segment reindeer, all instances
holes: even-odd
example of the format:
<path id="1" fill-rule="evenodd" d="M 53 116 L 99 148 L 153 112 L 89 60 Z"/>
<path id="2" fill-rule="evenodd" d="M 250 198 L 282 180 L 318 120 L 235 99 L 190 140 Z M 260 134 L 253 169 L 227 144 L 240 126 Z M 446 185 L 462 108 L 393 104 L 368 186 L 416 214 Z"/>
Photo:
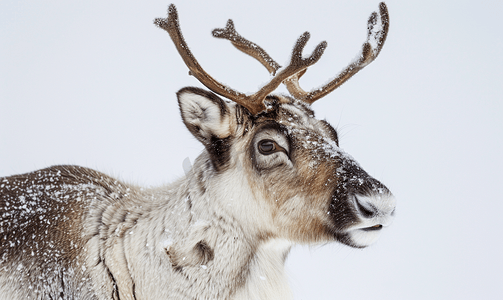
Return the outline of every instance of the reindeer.
<path id="1" fill-rule="evenodd" d="M 181 33 L 176 8 L 170 5 L 167 19 L 156 19 L 155 24 L 168 32 L 192 75 L 213 92 L 190 86 L 182 88 L 177 94 L 182 119 L 187 128 L 205 147 L 186 176 L 173 183 L 155 188 L 143 188 L 122 182 L 95 170 L 77 166 L 55 166 L 25 174 L 0 178 L 0 300 L 37 299 L 288 299 L 292 298 L 284 272 L 284 261 L 294 244 L 317 244 L 336 241 L 358 249 L 372 244 L 393 218 L 396 200 L 384 185 L 366 173 L 354 159 L 339 148 L 338 133 L 327 121 L 315 119 L 310 104 L 331 92 L 377 57 L 385 41 L 389 25 L 388 11 L 382 2 L 378 13 L 374 12 L 368 22 L 368 37 L 358 58 L 333 80 L 322 87 L 306 93 L 300 86 L 299 80 L 309 67 L 318 61 L 326 47 L 326 42 L 320 43 L 309 57 L 303 59 L 302 51 L 309 38 L 307 31 L 296 41 L 289 66 L 281 67 L 262 48 L 239 35 L 230 19 L 225 28 L 212 31 L 215 37 L 229 40 L 240 50 L 258 60 L 274 77 L 253 95 L 246 95 L 221 84 L 204 71 L 190 51 Z M 281 83 L 285 84 L 291 96 L 271 94 Z M 217 94 L 232 101 L 223 100 Z"/>

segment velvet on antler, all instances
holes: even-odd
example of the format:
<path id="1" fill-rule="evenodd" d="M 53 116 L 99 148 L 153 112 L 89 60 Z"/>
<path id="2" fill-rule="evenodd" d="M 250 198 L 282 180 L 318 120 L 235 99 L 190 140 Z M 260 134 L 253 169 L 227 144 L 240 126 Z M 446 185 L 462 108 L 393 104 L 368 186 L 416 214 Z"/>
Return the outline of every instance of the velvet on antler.
<path id="1" fill-rule="evenodd" d="M 155 20 L 155 24 L 168 32 L 177 49 L 190 71 L 191 75 L 195 76 L 200 82 L 212 91 L 233 101 L 245 107 L 251 114 L 256 115 L 269 109 L 266 97 L 283 82 L 292 96 L 309 104 L 323 97 L 334 90 L 375 59 L 379 54 L 386 39 L 389 26 L 389 17 L 385 3 L 380 3 L 379 14 L 375 12 L 371 15 L 368 21 L 368 28 L 367 41 L 363 44 L 361 53 L 358 59 L 347 66 L 343 71 L 327 84 L 310 92 L 304 91 L 299 84 L 299 79 L 306 71 L 308 67 L 316 63 L 321 57 L 328 44 L 324 41 L 320 43 L 309 57 L 303 59 L 302 52 L 311 35 L 307 31 L 299 37 L 293 49 L 289 65 L 283 68 L 266 53 L 261 47 L 238 34 L 232 20 L 228 20 L 226 27 L 222 29 L 215 29 L 212 33 L 214 37 L 228 39 L 236 48 L 258 60 L 274 76 L 271 80 L 255 93 L 247 95 L 222 84 L 210 76 L 200 65 L 189 49 L 181 32 L 176 7 L 172 4 L 168 7 L 168 18 L 159 18 Z M 380 30 L 374 30 L 379 18 L 381 22 Z M 371 46 L 375 43 L 375 48 Z"/>

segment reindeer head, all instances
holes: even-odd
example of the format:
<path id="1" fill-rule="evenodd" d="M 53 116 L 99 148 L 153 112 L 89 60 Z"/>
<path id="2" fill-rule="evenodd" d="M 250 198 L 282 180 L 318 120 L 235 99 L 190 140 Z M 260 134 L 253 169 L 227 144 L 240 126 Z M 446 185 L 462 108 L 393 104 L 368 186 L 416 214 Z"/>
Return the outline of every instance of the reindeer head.
<path id="1" fill-rule="evenodd" d="M 290 64 L 283 68 L 278 64 L 259 46 L 243 38 L 235 31 L 233 21 L 229 20 L 225 29 L 214 29 L 213 36 L 230 40 L 234 46 L 261 62 L 274 77 L 257 92 L 251 95 L 246 95 L 221 84 L 205 72 L 191 53 L 180 31 L 177 12 L 174 4 L 169 7 L 167 19 L 156 19 L 155 23 L 168 32 L 189 69 L 190 73 L 214 93 L 192 87 L 183 88 L 177 94 L 183 120 L 190 132 L 205 146 L 212 174 L 223 179 L 224 184 L 237 185 L 245 193 L 252 194 L 255 207 L 261 207 L 261 212 L 252 211 L 260 221 L 263 234 L 301 243 L 315 243 L 335 240 L 354 247 L 365 247 L 376 240 L 382 228 L 392 223 L 396 200 L 384 185 L 367 174 L 352 157 L 340 149 L 336 130 L 326 121 L 316 119 L 309 105 L 334 90 L 377 57 L 385 41 L 389 25 L 389 19 L 385 4 L 381 2 L 379 14 L 375 12 L 369 17 L 367 41 L 363 45 L 360 56 L 327 85 L 307 93 L 299 86 L 299 79 L 311 65 L 317 62 L 326 48 L 326 42 L 320 43 L 309 58 L 302 58 L 302 51 L 309 38 L 309 33 L 304 33 L 298 40 L 293 50 Z M 291 96 L 270 95 L 281 83 L 285 84 Z M 233 101 L 223 101 L 214 92 Z"/>

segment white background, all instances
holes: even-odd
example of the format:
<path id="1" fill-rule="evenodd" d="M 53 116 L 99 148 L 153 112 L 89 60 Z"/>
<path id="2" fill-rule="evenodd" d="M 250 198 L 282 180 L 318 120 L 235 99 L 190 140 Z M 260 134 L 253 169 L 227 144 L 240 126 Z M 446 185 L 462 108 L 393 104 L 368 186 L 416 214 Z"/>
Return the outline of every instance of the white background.
<path id="1" fill-rule="evenodd" d="M 367 171 L 388 186 L 398 198 L 397 218 L 376 245 L 361 251 L 333 244 L 320 247 L 295 247 L 286 263 L 296 299 L 503 299 L 502 184 L 503 118 L 503 34 L 501 20 L 503 1 L 464 1 L 414 0 L 410 1 L 388 1 L 391 24 L 388 39 L 379 58 L 340 88 L 313 105 L 318 117 L 325 118 L 339 129 L 342 147 L 356 158 Z M 189 75 L 167 33 L 151 24 L 155 17 L 166 17 L 167 0 L 145 1 L 33 1 L 1 0 L 0 5 L 0 177 L 25 172 L 55 164 L 76 164 L 95 168 L 130 182 L 149 186 L 171 181 L 183 175 L 182 162 L 187 156 L 193 161 L 203 149 L 181 122 L 174 92 L 185 86 L 203 86 Z M 307 29 L 312 35 L 306 54 L 320 41 L 327 40 L 328 46 L 323 57 L 301 80 L 304 88 L 317 87 L 333 77 L 355 57 L 365 39 L 367 18 L 378 6 L 378 0 L 288 1 L 179 1 L 177 5 L 184 36 L 201 65 L 215 78 L 243 92 L 253 92 L 271 78 L 263 66 L 233 48 L 229 42 L 212 38 L 211 29 L 224 26 L 228 18 L 233 18 L 239 33 L 260 45 L 281 64 L 285 65 L 297 37 Z"/>

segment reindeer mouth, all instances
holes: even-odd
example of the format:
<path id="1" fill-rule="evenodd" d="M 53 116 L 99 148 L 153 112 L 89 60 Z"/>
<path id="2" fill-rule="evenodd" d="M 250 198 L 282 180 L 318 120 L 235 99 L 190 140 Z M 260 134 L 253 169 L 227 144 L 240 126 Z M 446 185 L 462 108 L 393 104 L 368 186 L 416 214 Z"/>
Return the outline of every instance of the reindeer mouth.
<path id="1" fill-rule="evenodd" d="M 383 227 L 383 225 L 379 224 L 369 227 L 363 228 L 361 228 L 361 230 L 366 231 L 377 231 L 382 229 Z"/>

